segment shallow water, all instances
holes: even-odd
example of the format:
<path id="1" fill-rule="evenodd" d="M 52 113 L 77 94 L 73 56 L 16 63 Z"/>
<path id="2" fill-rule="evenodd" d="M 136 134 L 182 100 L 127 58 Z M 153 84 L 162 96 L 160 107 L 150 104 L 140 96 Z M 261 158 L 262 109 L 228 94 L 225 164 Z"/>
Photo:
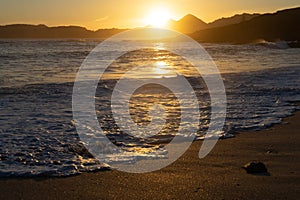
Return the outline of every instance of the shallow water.
<path id="1" fill-rule="evenodd" d="M 0 176 L 34 176 L 38 175 L 57 176 L 65 176 L 87 171 L 93 171 L 107 169 L 105 164 L 97 162 L 84 147 L 77 134 L 72 115 L 72 91 L 75 75 L 83 60 L 99 41 L 35 40 L 1 40 L 0 45 L 0 146 Z M 107 158 L 107 163 L 130 161 L 134 162 L 138 159 L 155 158 L 163 158 L 167 153 L 164 147 L 177 133 L 180 117 L 180 111 L 189 112 L 189 107 L 181 108 L 175 96 L 168 90 L 157 85 L 146 85 L 135 92 L 131 99 L 130 106 L 130 113 L 133 120 L 140 125 L 146 125 L 150 123 L 149 110 L 151 106 L 158 103 L 162 105 L 165 110 L 167 117 L 164 128 L 155 136 L 145 139 L 136 138 L 124 133 L 116 124 L 112 116 L 110 105 L 110 97 L 117 79 L 127 70 L 133 67 L 142 66 L 138 73 L 132 73 L 130 78 L 134 81 L 139 81 L 143 79 L 164 79 L 168 81 L 175 80 L 178 74 L 173 72 L 170 68 L 176 69 L 179 74 L 184 75 L 193 87 L 198 98 L 200 110 L 199 120 L 200 124 L 196 137 L 200 138 L 208 128 L 210 113 L 210 98 L 206 87 L 201 78 L 186 61 L 164 50 L 162 43 L 154 43 L 152 48 L 130 53 L 120 58 L 108 69 L 104 78 L 99 84 L 95 98 L 97 115 L 101 126 L 110 140 L 129 152 Z M 223 133 L 232 133 L 249 130 L 259 130 L 270 126 L 275 123 L 280 123 L 282 118 L 288 116 L 298 108 L 292 102 L 300 100 L 300 49 L 280 49 L 257 45 L 229 45 L 203 44 L 204 48 L 208 51 L 221 71 L 227 94 L 227 118 Z"/>

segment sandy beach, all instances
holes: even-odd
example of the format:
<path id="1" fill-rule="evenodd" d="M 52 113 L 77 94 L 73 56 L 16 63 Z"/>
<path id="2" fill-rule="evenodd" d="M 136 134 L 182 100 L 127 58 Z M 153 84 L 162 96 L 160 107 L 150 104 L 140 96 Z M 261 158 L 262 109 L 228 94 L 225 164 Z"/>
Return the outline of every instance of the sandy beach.
<path id="1" fill-rule="evenodd" d="M 231 139 L 224 140 L 220 140 L 210 154 L 202 160 L 198 159 L 198 153 L 201 141 L 194 142 L 189 149 L 181 158 L 171 165 L 161 170 L 155 172 L 143 174 L 132 174 L 121 172 L 115 170 L 93 173 L 86 173 L 76 176 L 61 178 L 22 178 L 0 179 L 0 199 L 298 199 L 300 192 L 300 171 L 299 130 L 300 112 L 296 112 L 294 115 L 284 119 L 282 124 L 276 125 L 267 130 L 252 132 L 244 132 Z M 259 161 L 264 162 L 271 176 L 268 176 L 247 174 L 245 170 L 241 168 L 244 164 L 251 161 Z"/>
<path id="2" fill-rule="evenodd" d="M 178 199 L 231 200 L 300 199 L 300 87 L 300 1 L 253 1 L 206 1 L 192 0 L 183 5 L 180 1 L 90 1 L 27 1 L 0 1 L 0 200 L 50 200 L 54 199 L 89 200 L 109 199 L 126 200 Z"/>

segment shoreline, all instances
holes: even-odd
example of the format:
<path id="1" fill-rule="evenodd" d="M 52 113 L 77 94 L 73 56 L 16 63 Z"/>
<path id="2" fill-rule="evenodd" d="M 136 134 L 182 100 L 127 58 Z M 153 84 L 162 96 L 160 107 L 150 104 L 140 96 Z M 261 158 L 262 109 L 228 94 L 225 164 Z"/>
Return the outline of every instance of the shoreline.
<path id="1" fill-rule="evenodd" d="M 299 129 L 300 111 L 298 110 L 288 117 L 283 119 L 281 124 L 276 124 L 267 129 L 258 131 L 243 132 L 235 137 L 228 140 L 219 140 L 213 150 L 203 159 L 198 159 L 198 154 L 202 141 L 195 141 L 183 156 L 169 166 L 158 171 L 142 174 L 131 174 L 114 170 L 87 173 L 83 173 L 75 176 L 57 178 L 53 177 L 19 178 L 0 178 L 1 187 L 0 188 L 0 199 L 116 199 L 179 199 L 183 198 L 188 199 L 298 199 L 300 192 L 300 150 L 299 152 L 300 140 Z M 253 161 L 261 161 L 265 164 L 271 176 L 268 176 L 247 174 L 245 170 L 241 168 L 244 164 Z"/>

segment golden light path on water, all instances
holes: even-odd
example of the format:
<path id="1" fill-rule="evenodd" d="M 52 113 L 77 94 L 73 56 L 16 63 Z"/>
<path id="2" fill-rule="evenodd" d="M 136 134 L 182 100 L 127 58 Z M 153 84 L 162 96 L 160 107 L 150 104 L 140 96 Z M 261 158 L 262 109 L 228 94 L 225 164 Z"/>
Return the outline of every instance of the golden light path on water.
<path id="1" fill-rule="evenodd" d="M 127 74 L 126 78 L 167 78 L 176 77 L 177 75 L 176 71 L 172 68 L 171 63 L 169 63 L 166 61 L 155 61 L 157 62 L 145 63 L 145 64 L 141 66 L 137 66 L 133 71 Z"/>
<path id="2" fill-rule="evenodd" d="M 160 79 L 164 79 L 164 81 L 175 81 L 176 78 L 182 75 L 189 76 L 196 74 L 195 69 L 193 66 L 181 57 L 166 50 L 163 42 L 155 42 L 151 44 L 152 48 L 148 48 L 130 52 L 120 57 L 110 65 L 102 80 L 109 79 L 113 79 L 118 80 L 122 78 L 129 79 L 134 84 L 137 79 L 153 79 L 153 84 L 149 84 L 141 85 L 132 95 L 129 102 L 129 112 L 134 123 L 140 126 L 147 126 L 152 120 L 150 113 L 154 105 L 160 105 L 165 112 L 166 116 L 159 116 L 166 119 L 165 124 L 161 130 L 148 139 L 143 139 L 142 142 L 138 140 L 127 141 L 123 142 L 123 148 L 131 154 L 134 153 L 139 156 L 153 156 L 155 152 L 163 146 L 169 143 L 178 132 L 181 118 L 181 112 L 188 112 L 190 108 L 180 107 L 179 101 L 174 93 L 167 88 L 159 84 L 154 83 Z M 123 116 L 128 113 L 121 107 L 116 107 L 115 109 L 119 108 L 118 113 Z M 101 117 L 101 111 L 97 111 L 99 119 L 105 119 L 105 117 Z M 121 157 L 111 157 L 110 160 L 119 159 Z M 155 126 L 155 130 L 159 130 L 159 128 Z M 105 124 L 104 121 L 99 124 Z"/>
<path id="3" fill-rule="evenodd" d="M 152 48 L 142 49 L 127 53 L 119 58 L 110 65 L 109 70 L 104 73 L 101 79 L 119 79 L 124 76 L 124 72 L 130 71 L 126 73 L 126 78 L 139 79 L 148 79 L 155 78 L 153 79 L 162 78 L 168 78 L 177 77 L 178 75 L 191 76 L 197 74 L 197 73 L 194 67 L 184 59 L 177 55 L 165 50 L 164 43 L 160 42 L 152 43 Z"/>
<path id="4" fill-rule="evenodd" d="M 154 73 L 161 77 L 162 76 L 167 75 L 171 73 L 171 71 L 168 66 L 166 62 L 164 61 L 159 61 L 157 62 L 156 62 L 154 67 L 153 69 Z"/>

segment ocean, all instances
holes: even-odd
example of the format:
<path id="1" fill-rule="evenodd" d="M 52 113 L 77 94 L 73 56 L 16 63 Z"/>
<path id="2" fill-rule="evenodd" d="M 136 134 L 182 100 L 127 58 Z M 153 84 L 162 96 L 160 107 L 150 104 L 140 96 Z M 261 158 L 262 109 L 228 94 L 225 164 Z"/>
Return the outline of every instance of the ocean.
<path id="1" fill-rule="evenodd" d="M 87 172 L 109 169 L 110 163 L 136 162 L 140 159 L 164 158 L 167 154 L 165 145 L 172 140 L 178 131 L 180 118 L 180 111 L 189 112 L 191 108 L 187 107 L 181 108 L 178 99 L 170 90 L 157 84 L 148 84 L 137 89 L 132 96 L 129 107 L 131 118 L 137 124 L 143 126 L 152 122 L 148 112 L 154 104 L 161 104 L 165 110 L 166 117 L 164 126 L 158 133 L 146 138 L 137 138 L 127 134 L 119 127 L 114 119 L 111 109 L 111 96 L 118 79 L 127 71 L 133 68 L 137 71 L 129 74 L 129 81 L 137 82 L 147 79 L 173 81 L 179 76 L 184 76 L 192 86 L 198 99 L 200 115 L 196 139 L 202 139 L 208 127 L 210 119 L 210 95 L 202 78 L 188 62 L 176 55 L 164 50 L 164 41 L 156 42 L 151 42 L 148 48 L 126 54 L 119 58 L 106 70 L 104 75 L 99 82 L 95 97 L 95 107 L 99 123 L 104 132 L 112 142 L 127 152 L 119 154 L 106 158 L 106 162 L 99 162 L 87 150 L 77 133 L 72 112 L 72 94 L 75 77 L 83 61 L 93 48 L 102 41 L 94 40 L 0 40 L 0 173 L 0 177 L 66 176 Z M 295 104 L 300 100 L 300 48 L 290 48 L 282 43 L 273 43 L 263 42 L 256 44 L 235 45 L 227 44 L 201 44 L 213 59 L 221 74 L 226 91 L 227 101 L 227 110 L 225 126 L 220 134 L 223 138 L 245 131 L 254 131 L 264 129 L 281 122 L 283 118 L 290 115 L 300 107 Z M 113 45 L 106 50 L 108 54 L 114 51 Z M 124 112 L 122 108 L 116 107 L 120 112 Z M 170 68 L 176 69 L 175 74 Z"/>

